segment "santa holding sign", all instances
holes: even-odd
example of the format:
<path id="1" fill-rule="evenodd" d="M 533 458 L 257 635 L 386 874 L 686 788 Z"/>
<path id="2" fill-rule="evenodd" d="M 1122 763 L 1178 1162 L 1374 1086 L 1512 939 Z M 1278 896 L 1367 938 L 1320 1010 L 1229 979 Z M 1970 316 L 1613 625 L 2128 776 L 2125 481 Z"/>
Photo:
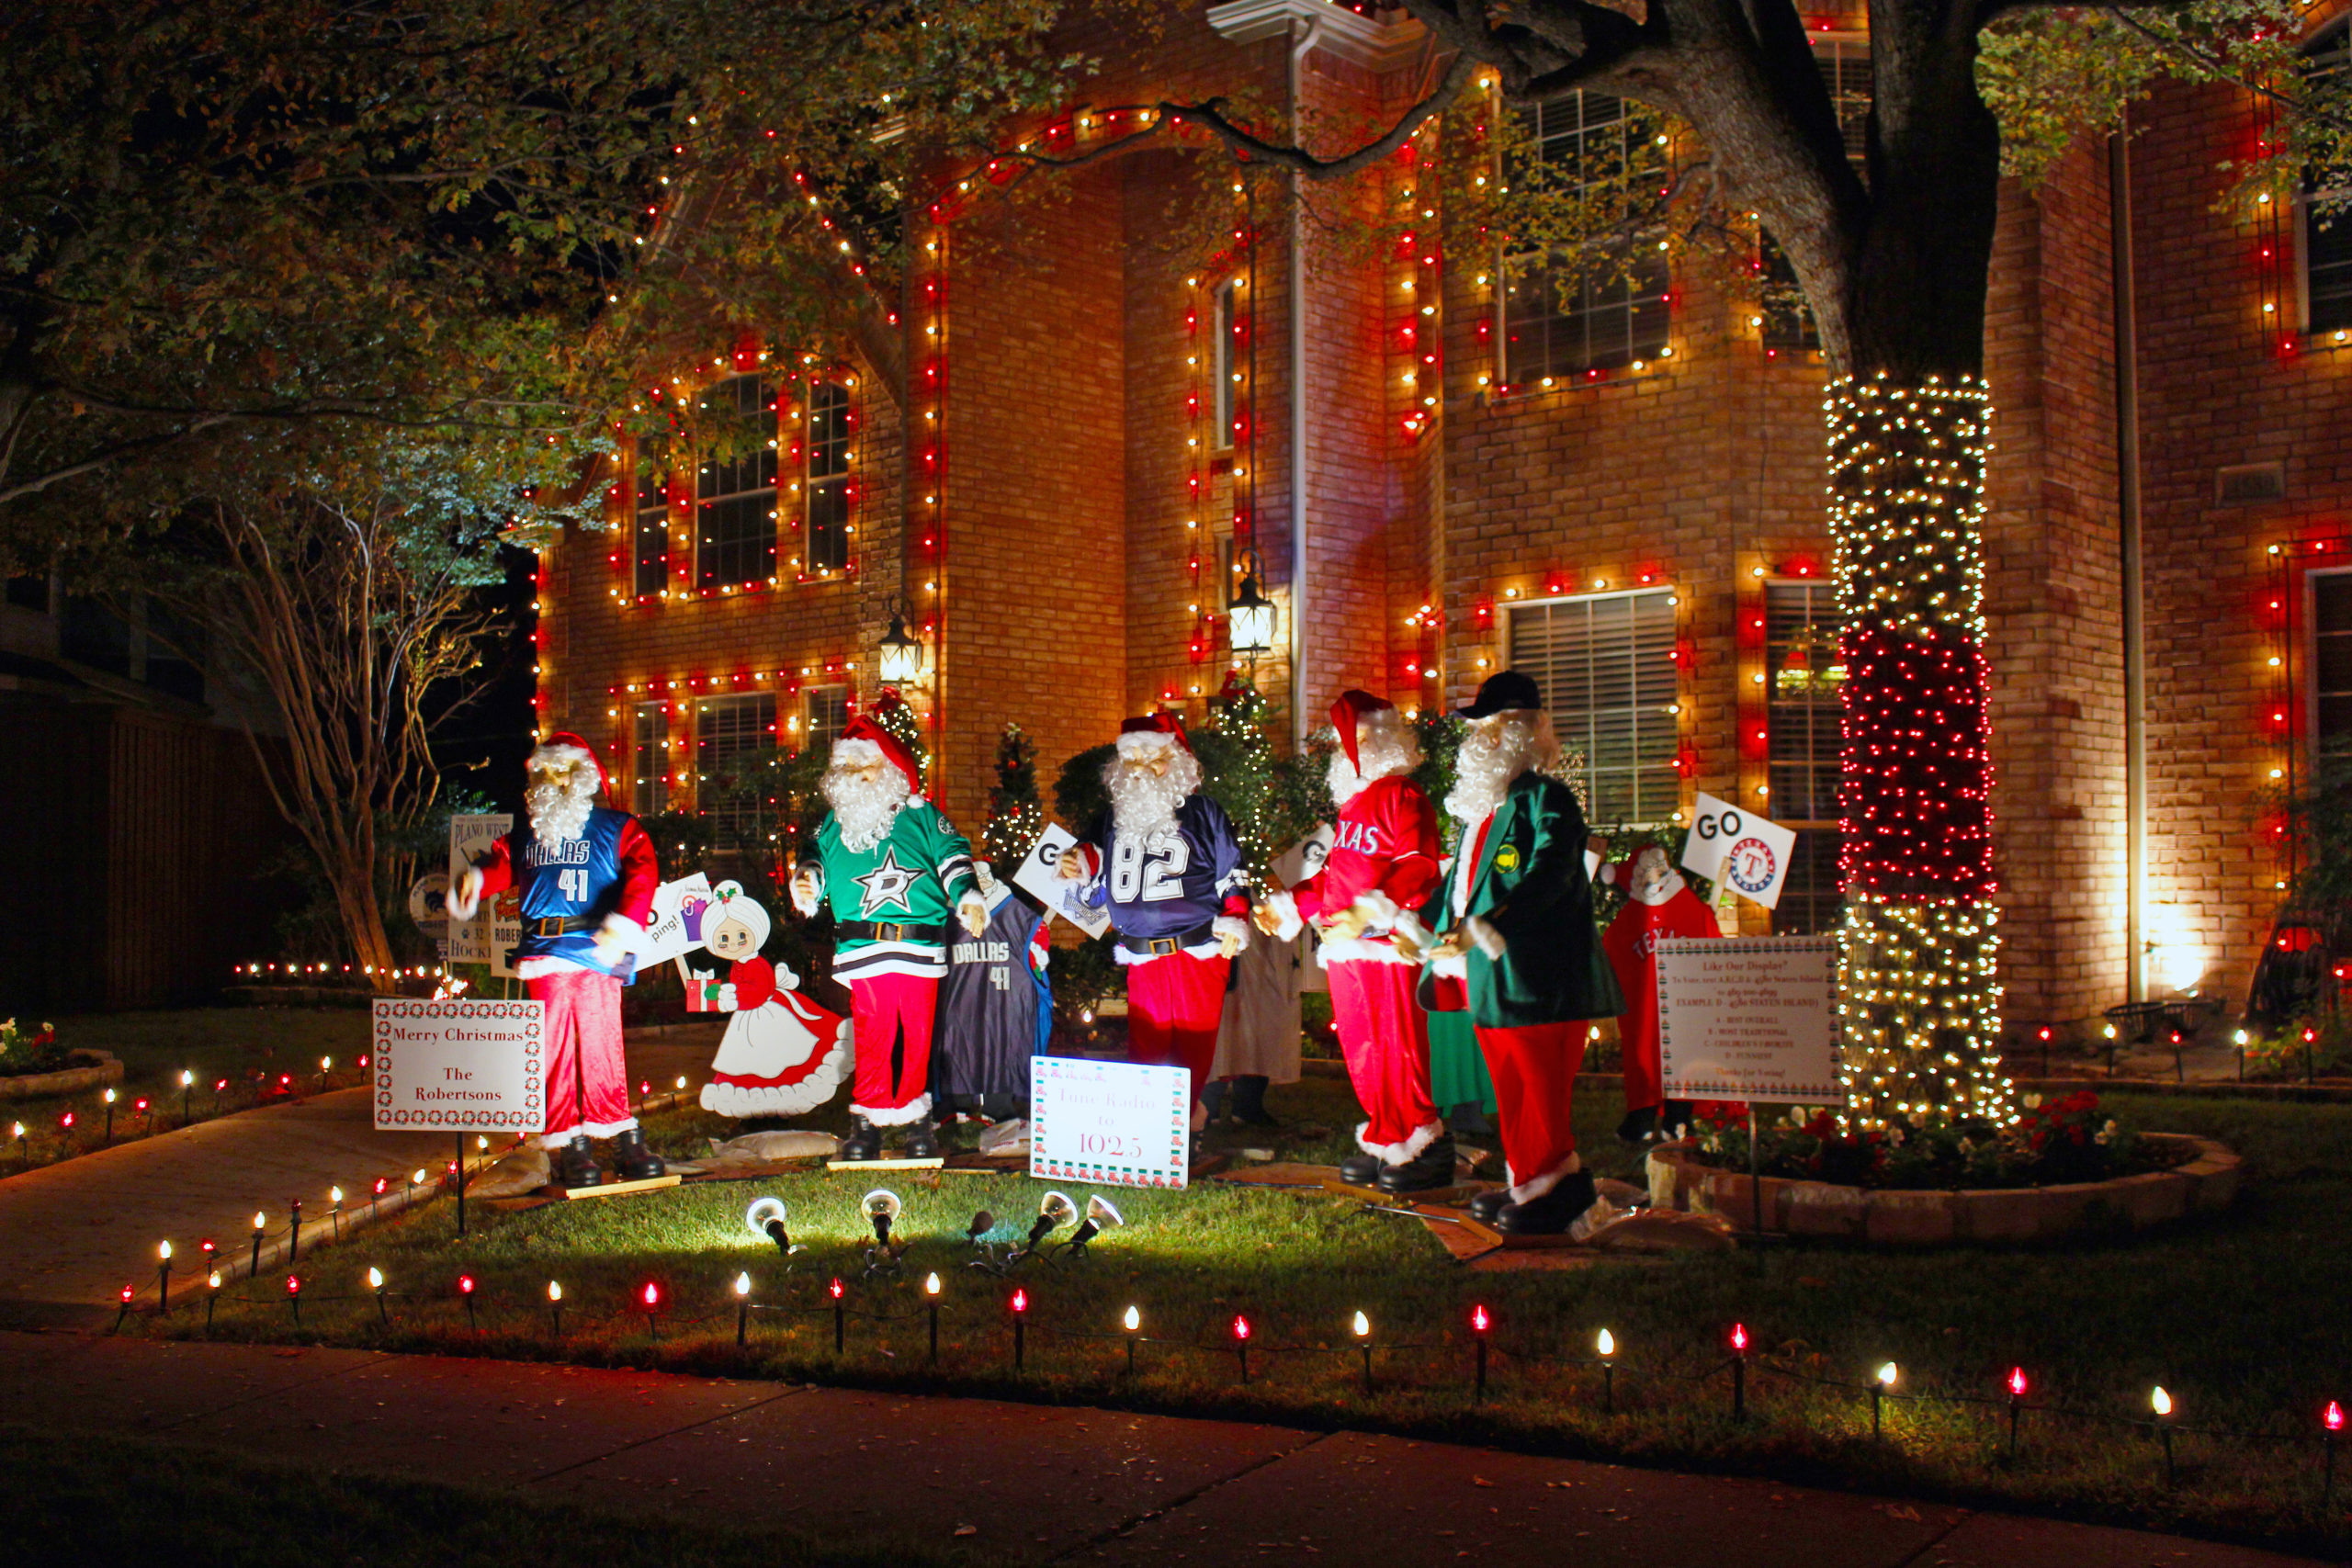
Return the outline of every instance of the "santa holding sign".
<path id="1" fill-rule="evenodd" d="M 1629 862 L 1603 868 L 1600 876 L 1625 895 L 1625 903 L 1603 935 L 1603 944 L 1627 1004 L 1618 1026 L 1627 1113 L 1617 1130 L 1620 1139 L 1639 1145 L 1663 1131 L 1664 1107 L 1657 994 L 1657 944 L 1663 938 L 1714 938 L 1722 935 L 1715 916 L 1669 864 L 1662 847 L 1643 847 Z"/>
<path id="2" fill-rule="evenodd" d="M 566 1188 L 595 1187 L 604 1179 L 588 1140 L 617 1138 L 616 1166 L 627 1181 L 663 1176 L 666 1167 L 648 1147 L 628 1101 L 619 991 L 634 980 L 633 945 L 642 938 L 660 877 L 654 845 L 634 815 L 596 805 L 605 776 L 591 748 L 578 735 L 558 732 L 535 748 L 527 761 L 526 823 L 500 839 L 464 873 L 447 903 L 453 919 L 472 919 L 483 897 L 518 889 L 523 935 L 514 957 L 528 997 L 543 1004 L 548 1092 L 542 1146 L 550 1151 L 553 1175 Z"/>
<path id="3" fill-rule="evenodd" d="M 810 917 L 827 901 L 837 922 L 833 976 L 852 990 L 854 1049 L 851 1132 L 836 1156 L 846 1161 L 880 1158 L 883 1128 L 903 1128 L 905 1158 L 939 1157 L 928 1084 L 938 995 L 953 922 L 976 938 L 986 929 L 989 912 L 976 878 L 970 844 L 924 796 L 917 762 L 897 738 L 862 714 L 835 740 L 820 789 L 831 808 L 816 834 L 820 859 L 801 865 L 789 885 L 795 908 Z"/>
<path id="4" fill-rule="evenodd" d="M 1287 939 L 1304 919 L 1317 925 L 1330 990 L 1334 1022 L 1352 1085 L 1368 1118 L 1355 1129 L 1360 1152 L 1341 1162 L 1342 1179 L 1399 1194 L 1450 1186 L 1455 1175 L 1454 1145 L 1431 1094 L 1427 1015 L 1416 998 L 1418 952 L 1434 941 L 1421 916 L 1439 886 L 1442 848 L 1435 812 L 1426 793 L 1408 776 L 1423 761 L 1419 746 L 1395 705 L 1360 690 L 1349 690 L 1329 711 L 1340 745 L 1329 762 L 1327 779 L 1340 811 L 1330 851 L 1319 872 L 1271 897 L 1257 913 L 1260 929 Z"/>

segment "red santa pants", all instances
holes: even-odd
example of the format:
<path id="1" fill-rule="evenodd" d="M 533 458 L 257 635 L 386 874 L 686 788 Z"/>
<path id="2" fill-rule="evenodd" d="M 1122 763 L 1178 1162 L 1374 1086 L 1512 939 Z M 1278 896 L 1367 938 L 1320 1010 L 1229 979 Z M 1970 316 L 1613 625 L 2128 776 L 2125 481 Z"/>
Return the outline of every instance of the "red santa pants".
<path id="1" fill-rule="evenodd" d="M 1359 1146 L 1390 1164 L 1402 1164 L 1419 1151 L 1409 1141 L 1442 1121 L 1431 1094 L 1427 1019 L 1415 996 L 1419 967 L 1374 959 L 1334 961 L 1327 966 L 1334 1021 L 1351 1083 L 1369 1120 L 1356 1132 Z"/>
<path id="2" fill-rule="evenodd" d="M 916 1121 L 931 1112 L 927 1089 L 939 980 L 934 976 L 887 974 L 851 979 L 855 1053 L 852 1111 L 876 1125 L 899 1125 Z"/>
<path id="3" fill-rule="evenodd" d="M 1636 1018 L 1630 1012 L 1619 1020 L 1619 1035 L 1625 1104 L 1629 1111 L 1663 1105 L 1662 1067 L 1659 1039 L 1654 1017 Z"/>
<path id="4" fill-rule="evenodd" d="M 1501 1137 L 1513 1187 L 1513 1201 L 1521 1201 L 1551 1190 L 1577 1146 L 1572 1123 L 1573 1088 L 1584 1055 L 1588 1025 L 1580 1021 L 1511 1028 L 1476 1027 L 1475 1032 L 1495 1086 Z"/>
<path id="5" fill-rule="evenodd" d="M 1145 1065 L 1177 1065 L 1188 1068 L 1196 1102 L 1215 1057 L 1230 964 L 1224 956 L 1203 957 L 1177 952 L 1127 966 L 1129 1061 Z"/>
<path id="6" fill-rule="evenodd" d="M 622 986 L 618 978 L 582 968 L 564 967 L 525 980 L 526 996 L 544 1004 L 546 1117 L 542 1145 L 553 1149 L 577 1136 L 612 1137 L 639 1125 L 629 1110 L 620 1002 Z"/>

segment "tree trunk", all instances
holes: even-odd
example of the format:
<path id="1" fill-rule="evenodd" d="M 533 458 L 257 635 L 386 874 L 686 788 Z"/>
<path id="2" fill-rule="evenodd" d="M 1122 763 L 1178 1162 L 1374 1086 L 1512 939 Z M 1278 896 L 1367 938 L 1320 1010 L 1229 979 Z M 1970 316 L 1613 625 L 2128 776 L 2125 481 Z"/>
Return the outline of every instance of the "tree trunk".
<path id="1" fill-rule="evenodd" d="M 1868 1128 L 1897 1117 L 1981 1116 L 2004 1123 L 2014 1116 L 2011 1084 L 2001 1074 L 1984 611 L 1984 496 L 1991 409 L 1984 377 L 1984 321 L 1997 191 L 1997 133 L 1966 72 L 1919 72 L 1902 93 L 1883 74 L 1871 154 L 1871 214 L 1847 261 L 1841 326 L 1849 356 L 1826 398 L 1831 532 L 1841 626 L 1845 929 L 1839 995 L 1849 1117 Z M 1949 46 L 1948 40 L 1905 38 L 1876 38 L 1881 55 Z"/>
<path id="2" fill-rule="evenodd" d="M 334 862 L 325 867 L 332 880 L 337 906 L 354 951 L 354 960 L 379 994 L 390 994 L 394 988 L 395 961 L 385 926 L 378 892 L 372 854 L 355 853 Z"/>

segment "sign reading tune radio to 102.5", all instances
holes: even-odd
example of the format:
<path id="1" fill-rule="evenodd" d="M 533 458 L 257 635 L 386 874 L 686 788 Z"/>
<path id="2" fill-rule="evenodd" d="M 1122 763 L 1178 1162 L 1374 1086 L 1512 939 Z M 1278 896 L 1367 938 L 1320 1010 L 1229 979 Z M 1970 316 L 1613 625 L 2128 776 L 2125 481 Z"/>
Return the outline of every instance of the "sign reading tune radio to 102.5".
<path id="1" fill-rule="evenodd" d="M 1031 1176 L 1114 1185 L 1181 1189 L 1188 1184 L 1192 1089 L 1189 1071 L 1183 1067 L 1040 1056 L 1032 1058 Z"/>
<path id="2" fill-rule="evenodd" d="M 543 1004 L 531 1000 L 428 1000 L 379 998 L 373 1005 L 373 1126 L 378 1130 L 498 1131 L 536 1134 L 544 1127 Z"/>

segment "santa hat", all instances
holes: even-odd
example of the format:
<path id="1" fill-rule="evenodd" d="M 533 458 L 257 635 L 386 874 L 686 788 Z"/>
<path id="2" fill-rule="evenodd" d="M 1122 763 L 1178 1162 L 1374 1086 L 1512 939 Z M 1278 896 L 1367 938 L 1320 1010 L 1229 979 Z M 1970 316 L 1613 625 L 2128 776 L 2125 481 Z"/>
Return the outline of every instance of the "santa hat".
<path id="1" fill-rule="evenodd" d="M 1377 714 L 1395 712 L 1394 704 L 1359 689 L 1349 689 L 1342 694 L 1330 708 L 1330 719 L 1351 766 L 1361 774 L 1362 767 L 1359 750 L 1359 732 L 1365 720 Z"/>
<path id="2" fill-rule="evenodd" d="M 900 740 L 870 717 L 861 715 L 852 719 L 833 744 L 832 759 L 836 763 L 850 758 L 869 758 L 877 755 L 904 776 L 910 795 L 922 795 L 922 783 L 918 764 Z"/>
<path id="3" fill-rule="evenodd" d="M 531 772 L 587 766 L 595 777 L 597 789 L 600 793 L 605 786 L 606 777 L 599 761 L 585 739 L 572 732 L 557 732 L 539 742 L 528 758 L 526 769 Z"/>
<path id="4" fill-rule="evenodd" d="M 1123 722 L 1117 742 L 1119 752 L 1131 755 L 1170 747 L 1180 749 L 1188 753 L 1192 751 L 1180 717 L 1175 714 L 1164 711 L 1126 719 Z"/>

